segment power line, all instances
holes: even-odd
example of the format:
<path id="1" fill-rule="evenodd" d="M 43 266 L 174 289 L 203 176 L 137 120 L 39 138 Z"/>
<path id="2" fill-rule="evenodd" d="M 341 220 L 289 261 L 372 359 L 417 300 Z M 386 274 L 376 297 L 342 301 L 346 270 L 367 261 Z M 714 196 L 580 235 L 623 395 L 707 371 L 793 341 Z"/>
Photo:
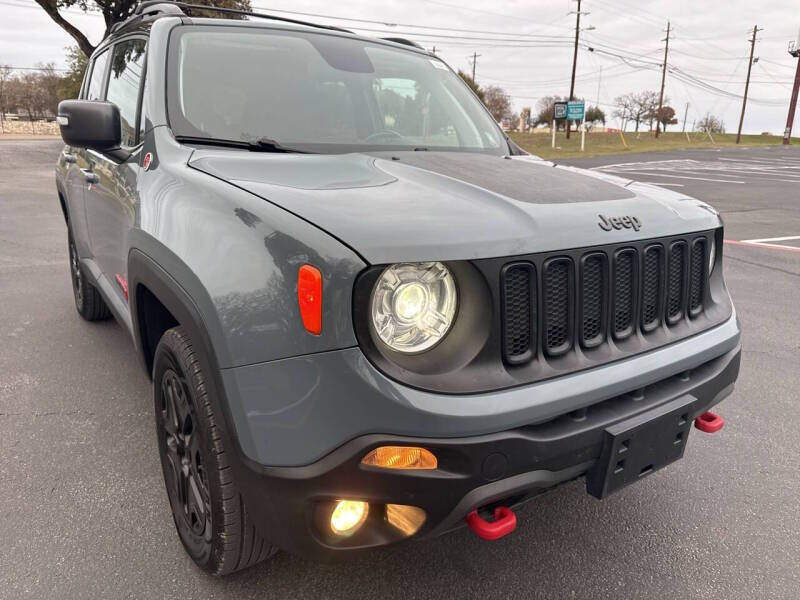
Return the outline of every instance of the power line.
<path id="1" fill-rule="evenodd" d="M 7 67 L 14 71 L 48 71 L 69 72 L 70 69 L 59 68 L 41 67 L 22 67 L 6 65 L 0 65 L 0 67 Z"/>
<path id="2" fill-rule="evenodd" d="M 466 29 L 443 26 L 422 25 L 409 23 L 403 23 L 383 20 L 375 20 L 360 18 L 336 16 L 319 13 L 314 13 L 272 8 L 253 4 L 254 9 L 278 13 L 290 14 L 294 15 L 329 19 L 339 21 L 354 22 L 381 25 L 388 27 L 408 27 L 416 29 L 443 31 L 463 33 L 472 33 L 507 36 L 513 36 L 525 38 L 558 38 L 571 39 L 571 36 L 558 36 L 521 32 L 514 32 L 472 29 Z M 395 33 L 403 33 L 398 31 L 390 30 Z M 364 30 L 364 28 L 357 28 Z"/>

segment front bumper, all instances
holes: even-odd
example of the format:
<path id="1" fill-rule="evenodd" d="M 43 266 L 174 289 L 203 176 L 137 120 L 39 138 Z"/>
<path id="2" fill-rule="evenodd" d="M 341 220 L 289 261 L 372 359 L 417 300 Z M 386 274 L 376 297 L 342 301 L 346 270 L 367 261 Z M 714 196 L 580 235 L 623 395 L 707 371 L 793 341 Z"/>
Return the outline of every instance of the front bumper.
<path id="1" fill-rule="evenodd" d="M 304 556 L 319 558 L 352 554 L 364 549 L 396 541 L 398 537 L 385 534 L 387 525 L 369 521 L 352 537 L 337 541 L 320 528 L 313 518 L 316 505 L 341 498 L 369 501 L 373 518 L 380 518 L 382 505 L 389 503 L 411 505 L 424 509 L 428 518 L 412 539 L 434 536 L 460 526 L 469 510 L 501 502 L 507 506 L 516 506 L 547 489 L 585 475 L 600 457 L 605 428 L 681 397 L 687 397 L 692 420 L 730 394 L 738 374 L 741 348 L 737 337 L 736 347 L 691 369 L 544 422 L 478 436 L 434 438 L 371 434 L 357 437 L 316 462 L 305 466 L 249 468 L 240 485 L 249 512 L 260 530 L 278 546 Z M 439 468 L 433 471 L 388 471 L 363 466 L 359 462 L 370 449 L 383 445 L 415 445 L 430 449 L 439 459 Z"/>

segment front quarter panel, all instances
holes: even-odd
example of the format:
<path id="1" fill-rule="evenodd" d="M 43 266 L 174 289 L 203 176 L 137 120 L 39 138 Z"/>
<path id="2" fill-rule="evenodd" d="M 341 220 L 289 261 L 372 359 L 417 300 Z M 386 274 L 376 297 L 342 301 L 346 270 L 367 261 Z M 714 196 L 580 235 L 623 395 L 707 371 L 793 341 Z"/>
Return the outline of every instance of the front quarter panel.
<path id="1" fill-rule="evenodd" d="M 132 245 L 158 262 L 189 294 L 197 305 L 210 335 L 219 366 L 223 369 L 356 345 L 351 316 L 352 286 L 357 275 L 366 265 L 357 254 L 317 227 L 258 197 L 186 165 L 192 150 L 178 145 L 166 127 L 155 127 L 148 138 L 145 150 L 153 153 L 153 163 L 141 180 L 137 234 Z M 297 301 L 297 271 L 304 263 L 318 267 L 323 274 L 323 329 L 320 335 L 312 335 L 303 328 Z"/>

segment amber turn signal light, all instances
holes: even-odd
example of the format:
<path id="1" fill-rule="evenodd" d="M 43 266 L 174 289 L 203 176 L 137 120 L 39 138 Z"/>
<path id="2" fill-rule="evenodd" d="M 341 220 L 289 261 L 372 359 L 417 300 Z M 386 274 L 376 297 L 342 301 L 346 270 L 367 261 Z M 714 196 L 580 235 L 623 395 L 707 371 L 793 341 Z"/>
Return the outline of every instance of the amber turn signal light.
<path id="1" fill-rule="evenodd" d="M 298 272 L 298 283 L 297 287 L 298 303 L 303 324 L 306 330 L 315 335 L 320 335 L 322 327 L 322 276 L 318 268 L 310 265 L 306 264 L 301 266 Z"/>
<path id="2" fill-rule="evenodd" d="M 374 449 L 367 454 L 362 460 L 362 464 L 377 467 L 391 469 L 437 469 L 437 459 L 434 454 L 424 448 L 419 447 L 393 446 L 383 446 Z"/>

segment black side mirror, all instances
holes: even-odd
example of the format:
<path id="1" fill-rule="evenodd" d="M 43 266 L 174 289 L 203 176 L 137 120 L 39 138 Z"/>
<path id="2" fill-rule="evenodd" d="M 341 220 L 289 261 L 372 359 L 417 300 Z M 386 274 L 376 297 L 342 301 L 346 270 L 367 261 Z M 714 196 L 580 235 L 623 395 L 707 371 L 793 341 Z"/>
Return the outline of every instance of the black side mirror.
<path id="1" fill-rule="evenodd" d="M 59 103 L 57 120 L 62 138 L 67 145 L 105 152 L 119 148 L 121 140 L 120 114 L 117 106 L 109 102 L 81 100 L 65 100 Z"/>

